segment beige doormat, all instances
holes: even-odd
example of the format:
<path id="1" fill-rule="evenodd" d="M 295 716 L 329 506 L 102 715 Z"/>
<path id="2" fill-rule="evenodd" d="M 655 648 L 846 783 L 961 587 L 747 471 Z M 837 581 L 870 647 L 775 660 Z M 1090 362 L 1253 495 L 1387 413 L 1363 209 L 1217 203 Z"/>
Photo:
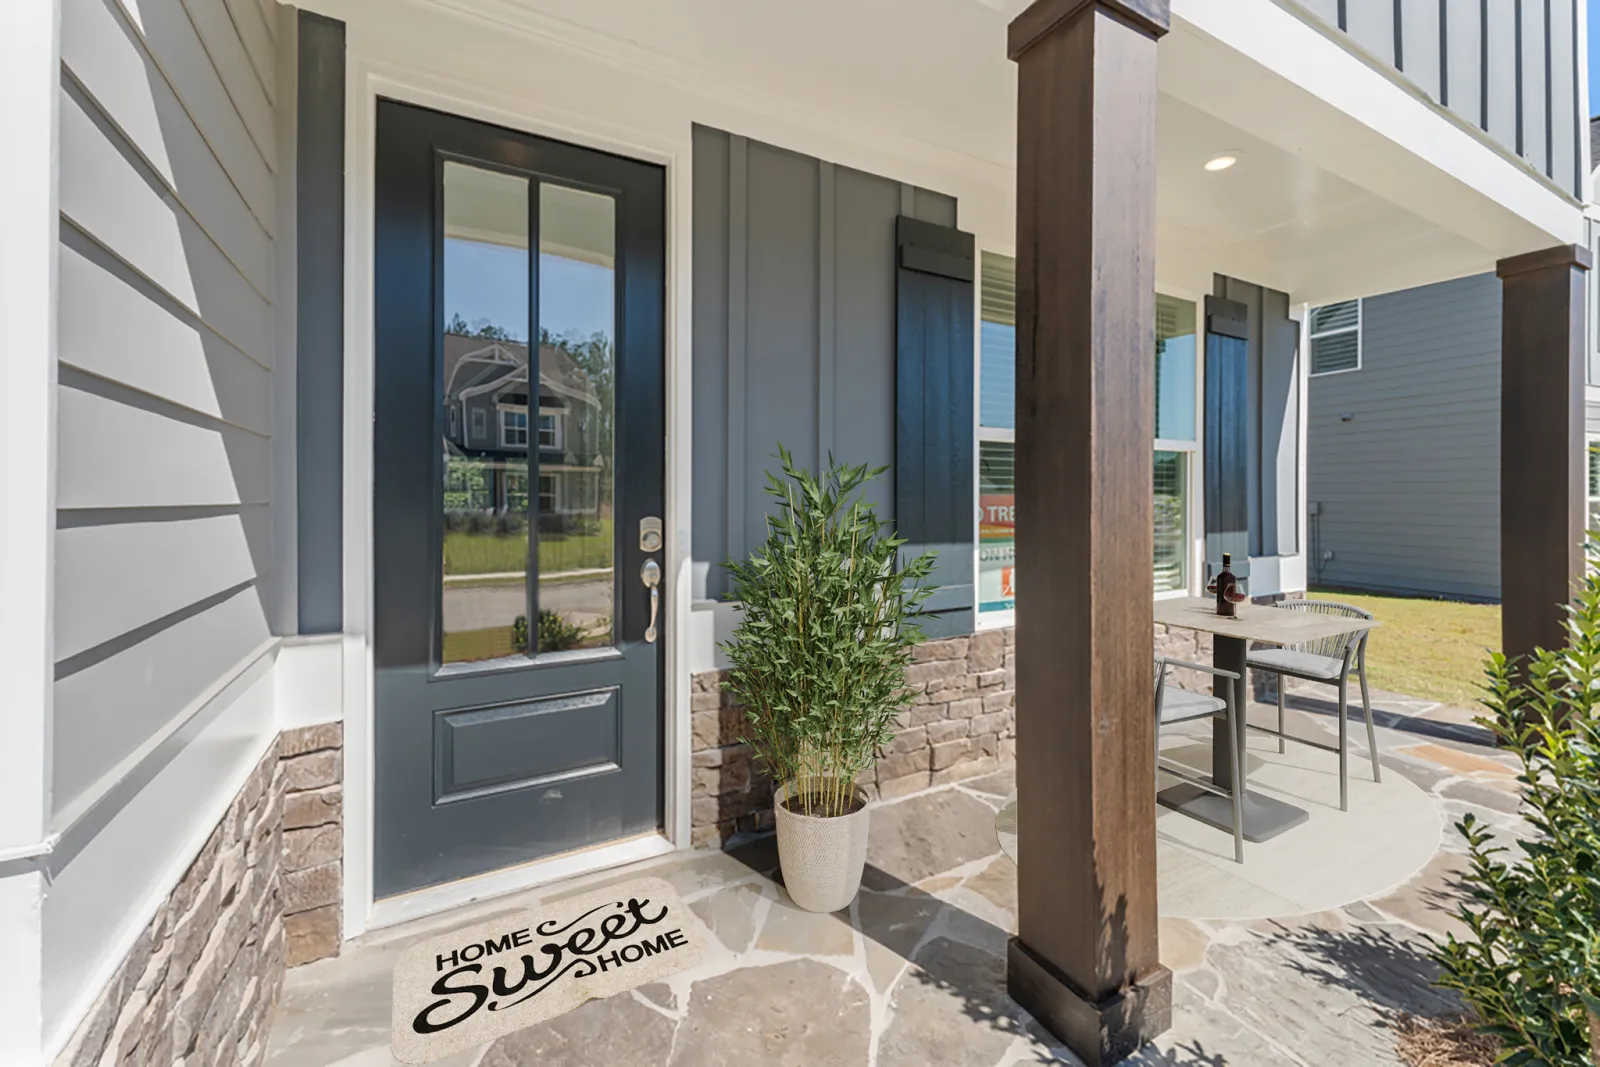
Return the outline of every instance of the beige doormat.
<path id="1" fill-rule="evenodd" d="M 422 1064 L 466 1050 L 572 1010 L 591 999 L 607 997 L 665 977 L 697 962 L 704 950 L 703 938 L 691 915 L 672 888 L 660 879 L 642 878 L 556 903 L 550 906 L 467 927 L 407 949 L 395 967 L 391 1042 L 394 1058 L 409 1064 Z"/>

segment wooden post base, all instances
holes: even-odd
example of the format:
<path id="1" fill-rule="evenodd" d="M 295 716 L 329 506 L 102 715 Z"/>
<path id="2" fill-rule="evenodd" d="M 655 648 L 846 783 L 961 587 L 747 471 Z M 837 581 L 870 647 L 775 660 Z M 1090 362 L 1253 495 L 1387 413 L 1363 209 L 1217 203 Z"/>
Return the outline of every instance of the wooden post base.
<path id="1" fill-rule="evenodd" d="M 1053 966 L 1030 951 L 1017 937 L 1008 940 L 1008 995 L 1062 1041 L 1089 1067 L 1103 1067 L 1123 1060 L 1170 1027 L 1172 1012 L 1172 974 L 1161 965 L 1128 987 L 1097 1003 L 1087 1000 Z"/>

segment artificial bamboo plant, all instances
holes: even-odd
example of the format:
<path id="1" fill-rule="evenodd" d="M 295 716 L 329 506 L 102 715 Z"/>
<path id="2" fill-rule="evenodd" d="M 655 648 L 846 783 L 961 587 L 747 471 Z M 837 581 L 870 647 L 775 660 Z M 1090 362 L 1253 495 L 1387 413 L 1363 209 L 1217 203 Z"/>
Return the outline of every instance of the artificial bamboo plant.
<path id="1" fill-rule="evenodd" d="M 790 809 L 825 818 L 849 813 L 857 805 L 857 781 L 893 738 L 898 712 L 911 701 L 905 674 L 921 632 L 914 618 L 931 590 L 925 583 L 935 561 L 930 553 L 905 561 L 898 559 L 904 542 L 859 496 L 864 485 L 888 469 L 830 462 L 822 479 L 795 465 L 792 455 L 780 445 L 781 477 L 768 470 L 766 492 L 778 502 L 777 513 L 768 518 L 768 540 L 746 560 L 726 563 L 742 614 L 732 640 L 723 647 L 732 664 L 724 685 L 746 712 L 749 743 L 777 783 L 790 783 Z"/>

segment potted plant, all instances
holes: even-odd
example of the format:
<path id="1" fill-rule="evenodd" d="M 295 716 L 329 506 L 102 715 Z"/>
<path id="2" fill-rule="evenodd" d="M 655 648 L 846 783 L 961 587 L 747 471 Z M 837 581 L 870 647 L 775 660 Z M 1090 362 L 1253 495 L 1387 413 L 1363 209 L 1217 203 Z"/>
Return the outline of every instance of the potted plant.
<path id="1" fill-rule="evenodd" d="M 777 513 L 769 519 L 767 541 L 744 562 L 727 562 L 741 615 L 732 640 L 723 647 L 732 664 L 724 685 L 744 710 L 748 729 L 745 739 L 773 779 L 777 841 L 785 885 L 796 904 L 809 911 L 832 912 L 847 906 L 859 887 L 865 861 L 869 817 L 866 795 L 857 782 L 893 738 L 897 716 L 911 699 L 904 675 L 921 632 L 912 618 L 931 591 L 922 583 L 934 566 L 930 553 L 901 562 L 899 537 L 859 497 L 863 485 L 886 470 L 834 463 L 820 480 L 794 464 L 791 453 L 779 446 L 782 478 L 768 471 L 766 492 L 778 501 Z"/>

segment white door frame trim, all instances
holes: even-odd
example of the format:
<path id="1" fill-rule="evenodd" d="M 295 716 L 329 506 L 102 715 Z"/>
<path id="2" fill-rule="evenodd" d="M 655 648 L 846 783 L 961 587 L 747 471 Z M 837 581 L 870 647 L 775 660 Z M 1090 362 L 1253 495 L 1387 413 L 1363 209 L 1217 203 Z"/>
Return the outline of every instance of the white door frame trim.
<path id="1" fill-rule="evenodd" d="M 686 124 L 679 138 L 652 136 L 623 125 L 569 112 L 529 97 L 500 93 L 471 82 L 374 56 L 363 50 L 361 23 L 347 23 L 345 274 L 345 384 L 343 453 L 344 649 L 344 845 L 343 936 L 347 939 L 375 928 L 504 893 L 690 845 L 690 746 L 688 646 L 689 534 L 691 407 L 691 130 Z M 373 899 L 374 773 L 372 491 L 373 487 L 372 420 L 374 389 L 373 257 L 376 105 L 383 96 L 663 165 L 667 171 L 666 270 L 665 590 L 668 616 L 664 636 L 664 833 L 583 850 L 380 902 Z"/>

